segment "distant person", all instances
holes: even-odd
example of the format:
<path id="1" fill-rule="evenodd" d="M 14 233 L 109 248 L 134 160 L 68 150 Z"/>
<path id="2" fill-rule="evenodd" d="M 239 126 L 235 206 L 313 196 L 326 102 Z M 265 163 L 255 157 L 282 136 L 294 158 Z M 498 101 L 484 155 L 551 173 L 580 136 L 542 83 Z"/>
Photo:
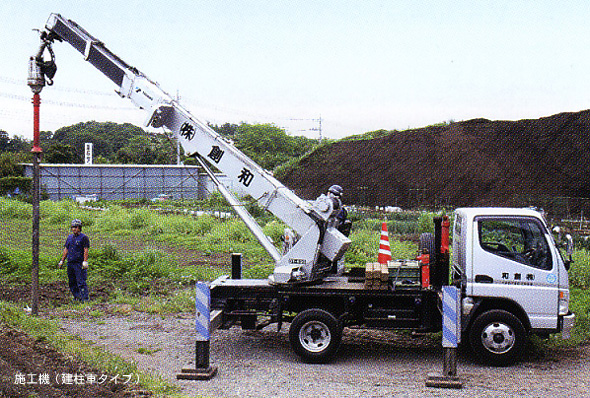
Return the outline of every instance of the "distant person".
<path id="1" fill-rule="evenodd" d="M 345 236 L 349 236 L 351 231 L 352 224 L 350 220 L 347 220 L 348 213 L 341 201 L 344 190 L 340 185 L 333 185 L 329 187 L 327 196 L 334 201 L 334 207 L 337 211 L 333 226 Z M 340 275 L 345 271 L 344 257 L 342 257 L 337 261 L 332 262 L 331 272 L 336 275 Z"/>
<path id="2" fill-rule="evenodd" d="M 67 238 L 64 247 L 62 257 L 58 264 L 61 269 L 65 260 L 67 257 L 67 273 L 69 281 L 69 287 L 74 297 L 74 300 L 81 301 L 87 301 L 89 297 L 87 282 L 88 256 L 90 244 L 89 238 L 81 232 L 82 228 L 82 224 L 80 220 L 76 219 L 71 222 L 72 233 Z"/>
<path id="3" fill-rule="evenodd" d="M 341 200 L 343 193 L 343 188 L 339 185 L 332 185 L 328 190 L 328 197 L 333 198 L 336 202 L 338 204 L 334 206 L 339 210 L 335 217 L 336 221 L 335 227 L 340 230 L 346 224 L 348 214 L 347 211 L 343 205 Z"/>

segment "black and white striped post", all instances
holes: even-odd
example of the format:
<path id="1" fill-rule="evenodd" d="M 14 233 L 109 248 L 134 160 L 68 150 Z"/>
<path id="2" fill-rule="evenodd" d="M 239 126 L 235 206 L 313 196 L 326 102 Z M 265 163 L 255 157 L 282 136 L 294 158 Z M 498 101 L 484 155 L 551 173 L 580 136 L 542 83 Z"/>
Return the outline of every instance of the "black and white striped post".
<path id="1" fill-rule="evenodd" d="M 443 335 L 442 339 L 443 353 L 443 374 L 434 373 L 429 374 L 425 385 L 429 387 L 448 388 L 462 388 L 462 383 L 457 375 L 457 348 L 461 338 L 461 297 L 459 289 L 454 286 L 442 286 L 443 293 L 442 302 L 443 311 L 442 330 Z"/>
<path id="2" fill-rule="evenodd" d="M 196 298 L 195 302 L 196 308 L 196 316 L 195 325 L 197 337 L 195 347 L 195 368 L 183 368 L 181 373 L 177 374 L 177 379 L 196 380 L 208 380 L 215 376 L 217 372 L 217 367 L 210 365 L 210 347 L 211 325 L 210 298 L 210 290 L 208 285 L 203 282 L 197 282 L 196 287 Z"/>

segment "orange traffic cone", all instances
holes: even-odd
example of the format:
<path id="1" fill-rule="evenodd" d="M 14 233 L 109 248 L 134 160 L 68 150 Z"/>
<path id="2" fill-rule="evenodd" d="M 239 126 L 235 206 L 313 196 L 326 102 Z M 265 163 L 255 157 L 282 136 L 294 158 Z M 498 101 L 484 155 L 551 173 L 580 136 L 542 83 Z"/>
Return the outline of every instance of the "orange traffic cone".
<path id="1" fill-rule="evenodd" d="M 378 261 L 381 264 L 385 264 L 392 259 L 391 256 L 391 251 L 388 237 L 388 233 L 387 226 L 386 222 L 383 222 L 381 232 L 380 244 L 379 248 Z"/>

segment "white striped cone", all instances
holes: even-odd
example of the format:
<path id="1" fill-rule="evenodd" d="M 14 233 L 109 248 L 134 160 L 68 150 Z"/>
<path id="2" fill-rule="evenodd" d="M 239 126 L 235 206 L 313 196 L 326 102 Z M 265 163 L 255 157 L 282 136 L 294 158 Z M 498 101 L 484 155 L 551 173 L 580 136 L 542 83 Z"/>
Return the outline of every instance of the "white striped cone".
<path id="1" fill-rule="evenodd" d="M 381 264 L 386 264 L 392 259 L 391 255 L 391 251 L 388 237 L 388 233 L 387 226 L 386 222 L 383 222 L 381 232 L 380 244 L 379 248 L 378 261 Z"/>

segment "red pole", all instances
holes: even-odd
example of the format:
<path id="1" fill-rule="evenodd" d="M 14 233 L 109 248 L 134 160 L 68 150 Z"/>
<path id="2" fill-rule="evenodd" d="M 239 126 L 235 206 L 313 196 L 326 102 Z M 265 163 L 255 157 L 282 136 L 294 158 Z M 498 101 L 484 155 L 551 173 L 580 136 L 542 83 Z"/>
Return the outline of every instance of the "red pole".
<path id="1" fill-rule="evenodd" d="M 39 129 L 40 119 L 40 106 L 41 102 L 39 93 L 35 93 L 33 97 L 34 115 L 34 134 L 33 147 L 30 152 L 37 153 L 42 153 L 42 150 L 40 146 L 40 136 L 39 138 L 40 133 Z"/>
<path id="2" fill-rule="evenodd" d="M 31 307 L 33 315 L 38 315 L 39 293 L 39 252 L 40 224 L 39 220 L 40 214 L 39 210 L 40 206 L 40 164 L 42 152 L 40 145 L 39 129 L 40 99 L 40 94 L 36 91 L 33 96 L 34 114 L 34 136 L 32 152 L 33 152 L 33 193 L 32 202 L 33 207 L 32 260 L 32 273 L 31 288 L 32 302 Z"/>

